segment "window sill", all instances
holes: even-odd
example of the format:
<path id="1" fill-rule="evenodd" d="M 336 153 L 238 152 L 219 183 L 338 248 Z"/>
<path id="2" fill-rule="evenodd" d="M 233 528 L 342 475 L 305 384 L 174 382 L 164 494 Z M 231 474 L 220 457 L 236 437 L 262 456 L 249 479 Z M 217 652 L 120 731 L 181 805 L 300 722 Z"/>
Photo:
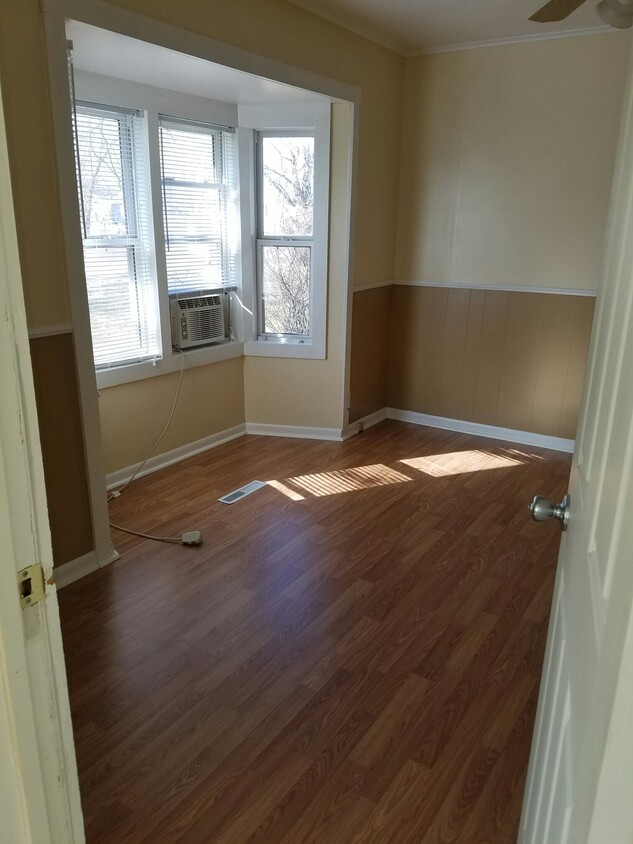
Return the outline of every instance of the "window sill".
<path id="1" fill-rule="evenodd" d="M 265 341 L 256 340 L 244 342 L 229 341 L 213 346 L 185 350 L 185 368 L 189 369 L 199 366 L 244 356 L 253 356 L 298 359 L 313 359 L 322 360 L 326 358 L 324 345 L 317 342 L 308 343 L 288 342 L 271 340 Z M 170 357 L 152 362 L 139 363 L 96 372 L 97 389 L 103 389 L 180 371 L 181 362 L 179 353 L 173 352 Z"/>
<path id="2" fill-rule="evenodd" d="M 325 359 L 325 345 L 316 341 L 308 343 L 302 343 L 295 341 L 272 340 L 260 340 L 248 341 L 244 343 L 244 356 L 254 356 L 303 359 Z"/>
<path id="3" fill-rule="evenodd" d="M 181 365 L 179 352 L 172 352 L 168 358 L 150 362 L 139 363 L 96 372 L 97 388 L 102 389 L 180 371 Z M 242 342 L 227 341 L 218 345 L 189 349 L 184 351 L 186 369 L 243 356 L 244 352 L 244 346 Z"/>

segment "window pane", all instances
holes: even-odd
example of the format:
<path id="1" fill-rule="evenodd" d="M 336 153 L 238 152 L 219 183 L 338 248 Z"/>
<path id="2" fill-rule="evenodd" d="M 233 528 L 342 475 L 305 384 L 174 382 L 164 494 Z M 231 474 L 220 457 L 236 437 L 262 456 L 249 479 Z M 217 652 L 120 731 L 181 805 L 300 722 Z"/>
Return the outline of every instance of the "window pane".
<path id="1" fill-rule="evenodd" d="M 193 242 L 220 237 L 222 232 L 221 213 L 221 191 L 211 187 L 183 186 L 165 184 L 165 204 L 167 219 L 166 223 L 168 243 L 188 241 Z"/>
<path id="2" fill-rule="evenodd" d="M 276 246 L 262 245 L 261 250 L 261 268 L 263 332 L 273 334 L 310 335 L 310 278 L 311 248 L 306 246 Z"/>
<path id="3" fill-rule="evenodd" d="M 152 303 L 138 285 L 134 275 L 135 251 L 133 247 L 84 249 L 84 258 L 95 363 L 97 367 L 145 358 L 158 354 L 157 326 L 153 315 L 146 312 Z"/>
<path id="4" fill-rule="evenodd" d="M 233 134 L 209 127 L 187 126 L 175 126 L 165 117 L 160 126 L 164 221 L 168 290 L 172 293 L 214 288 L 235 282 L 235 239 L 236 231 L 232 196 L 237 193 L 234 163 L 235 143 Z"/>
<path id="5" fill-rule="evenodd" d="M 95 365 L 101 368 L 158 357 L 161 350 L 154 272 L 151 257 L 152 239 L 147 162 L 137 151 L 143 149 L 144 121 L 141 115 L 79 105 L 75 126 L 83 216 L 85 220 L 84 241 L 84 261 Z"/>
<path id="6" fill-rule="evenodd" d="M 261 236 L 286 236 L 311 237 L 313 225 L 314 141 L 313 137 L 276 137 L 262 136 L 260 140 L 262 147 L 262 172 L 261 176 L 262 206 Z"/>
<path id="7" fill-rule="evenodd" d="M 125 181 L 129 176 L 125 171 L 124 162 L 132 155 L 130 131 L 118 117 L 78 111 L 77 117 L 77 129 L 84 217 L 87 237 L 128 235 L 128 222 L 126 218 Z"/>
<path id="8" fill-rule="evenodd" d="M 217 287 L 223 285 L 222 262 L 222 245 L 219 240 L 214 242 L 193 244 L 171 244 L 166 254 L 167 271 L 169 282 L 168 288 L 170 292 L 200 290 Z"/>
<path id="9" fill-rule="evenodd" d="M 168 125 L 161 125 L 161 134 L 163 173 L 163 179 L 199 183 L 216 183 L 221 180 L 217 165 L 216 133 L 212 131 L 198 130 L 196 128 L 178 129 Z"/>

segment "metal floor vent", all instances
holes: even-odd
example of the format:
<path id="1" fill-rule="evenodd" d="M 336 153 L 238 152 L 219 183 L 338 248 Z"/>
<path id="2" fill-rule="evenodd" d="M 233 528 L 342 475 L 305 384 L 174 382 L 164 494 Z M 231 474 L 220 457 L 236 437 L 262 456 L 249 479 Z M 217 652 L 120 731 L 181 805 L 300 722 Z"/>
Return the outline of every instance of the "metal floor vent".
<path id="1" fill-rule="evenodd" d="M 218 501 L 227 504 L 232 504 L 267 485 L 263 481 L 256 480 L 245 485 L 237 489 L 218 499 Z"/>

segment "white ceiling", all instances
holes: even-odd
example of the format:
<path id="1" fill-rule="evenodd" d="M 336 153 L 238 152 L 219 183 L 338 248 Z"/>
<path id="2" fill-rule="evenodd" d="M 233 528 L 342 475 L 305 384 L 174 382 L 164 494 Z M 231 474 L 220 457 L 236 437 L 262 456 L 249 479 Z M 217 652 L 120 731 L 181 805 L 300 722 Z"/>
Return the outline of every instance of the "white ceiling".
<path id="1" fill-rule="evenodd" d="M 289 0 L 293 3 L 406 55 L 413 55 L 431 50 L 512 40 L 519 40 L 586 31 L 593 32 L 597 29 L 609 31 L 594 10 L 598 0 L 589 0 L 564 21 L 552 24 L 540 24 L 529 21 L 529 17 L 545 4 L 545 0 Z"/>
<path id="2" fill-rule="evenodd" d="M 277 104 L 328 99 L 317 94 L 230 68 L 79 22 L 67 21 L 67 37 L 73 41 L 73 63 L 76 68 L 87 71 L 234 104 Z"/>

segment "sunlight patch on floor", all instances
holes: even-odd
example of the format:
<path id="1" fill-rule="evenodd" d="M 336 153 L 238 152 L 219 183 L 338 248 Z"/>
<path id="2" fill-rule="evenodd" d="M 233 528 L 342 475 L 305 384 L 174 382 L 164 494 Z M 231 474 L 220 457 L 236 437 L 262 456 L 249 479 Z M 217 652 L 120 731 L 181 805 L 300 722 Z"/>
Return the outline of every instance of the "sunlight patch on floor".
<path id="1" fill-rule="evenodd" d="M 434 477 L 441 477 L 487 470 L 508 468 L 522 464 L 526 461 L 505 455 L 501 455 L 479 450 L 465 451 L 403 459 L 399 462 Z"/>
<path id="2" fill-rule="evenodd" d="M 293 500 L 302 500 L 305 496 L 301 493 L 306 493 L 315 497 L 319 497 L 367 489 L 385 485 L 412 481 L 412 478 L 383 464 L 366 466 L 298 476 L 281 481 L 268 481 L 268 484 Z"/>
<path id="3" fill-rule="evenodd" d="M 277 480 L 270 480 L 265 483 L 285 495 L 292 500 L 295 501 L 305 500 L 305 496 L 292 489 L 282 482 Z"/>

